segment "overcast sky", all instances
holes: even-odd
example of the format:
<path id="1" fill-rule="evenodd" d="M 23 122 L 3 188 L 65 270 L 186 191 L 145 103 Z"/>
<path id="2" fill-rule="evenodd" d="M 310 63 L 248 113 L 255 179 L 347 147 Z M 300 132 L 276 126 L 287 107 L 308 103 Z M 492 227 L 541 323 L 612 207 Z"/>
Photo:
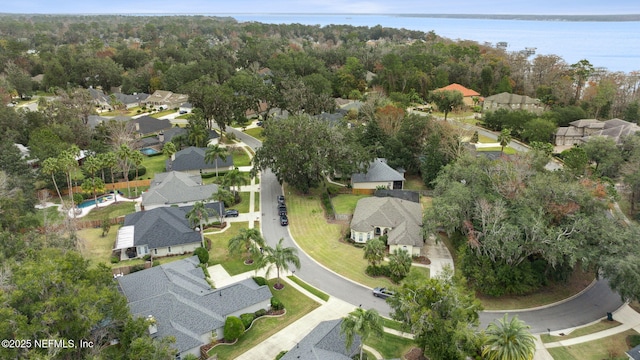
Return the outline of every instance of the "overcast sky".
<path id="1" fill-rule="evenodd" d="M 315 0 L 297 1 L 275 0 L 106 0 L 99 1 L 93 0 L 80 1 L 76 0 L 7 0 L 0 9 L 1 13 L 81 14 L 127 14 L 131 13 L 186 14 L 229 14 L 252 13 L 346 13 L 405 14 L 409 13 L 422 14 L 558 14 L 566 15 L 603 14 L 640 14 L 640 0 L 536 0 L 532 1 L 512 0 L 449 0 L 357 0 L 353 1 L 337 0 Z"/>

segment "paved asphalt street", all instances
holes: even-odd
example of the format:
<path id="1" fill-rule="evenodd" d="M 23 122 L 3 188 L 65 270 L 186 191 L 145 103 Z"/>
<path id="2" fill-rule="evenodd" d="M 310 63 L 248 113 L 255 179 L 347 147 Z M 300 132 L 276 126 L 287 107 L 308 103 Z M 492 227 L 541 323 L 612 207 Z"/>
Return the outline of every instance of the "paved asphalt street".
<path id="1" fill-rule="evenodd" d="M 561 330 L 589 323 L 606 316 L 606 312 L 613 312 L 623 304 L 619 296 L 610 289 L 606 280 L 600 280 L 593 286 L 578 296 L 568 301 L 545 308 L 521 311 L 512 311 L 508 313 L 516 314 L 530 326 L 533 333 Z M 390 308 L 384 300 L 373 297 L 370 289 L 335 274 L 309 258 L 303 251 L 299 250 L 299 255 L 301 262 L 301 268 L 296 270 L 296 275 L 310 284 L 331 295 L 357 306 L 362 305 L 364 309 L 375 308 L 384 316 L 389 316 Z M 261 227 L 266 240 L 272 246 L 276 244 L 280 238 L 284 238 L 285 246 L 297 246 L 293 241 L 286 227 L 280 226 L 276 206 L 276 196 L 282 194 L 282 188 L 274 175 L 269 171 L 263 171 L 261 179 L 260 201 L 262 214 Z M 261 142 L 237 130 L 228 127 L 227 131 L 233 131 L 241 140 L 254 149 L 260 146 Z M 485 312 L 480 313 L 481 327 L 486 327 L 490 322 L 503 316 L 504 312 Z"/>

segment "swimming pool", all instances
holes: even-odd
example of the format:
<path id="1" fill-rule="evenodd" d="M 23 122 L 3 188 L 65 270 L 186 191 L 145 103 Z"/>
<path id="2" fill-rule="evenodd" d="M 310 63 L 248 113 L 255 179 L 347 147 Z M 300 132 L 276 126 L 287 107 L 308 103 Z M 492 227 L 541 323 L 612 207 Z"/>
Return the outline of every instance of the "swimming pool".
<path id="1" fill-rule="evenodd" d="M 84 208 L 95 205 L 95 203 L 96 203 L 94 199 L 84 201 L 77 206 L 80 208 Z M 107 200 L 111 200 L 113 199 L 113 195 L 105 195 L 97 198 L 98 205 L 99 204 Z"/>
<path id="2" fill-rule="evenodd" d="M 145 155 L 149 156 L 150 155 L 154 155 L 160 153 L 159 151 L 152 148 L 143 148 L 139 151 Z"/>

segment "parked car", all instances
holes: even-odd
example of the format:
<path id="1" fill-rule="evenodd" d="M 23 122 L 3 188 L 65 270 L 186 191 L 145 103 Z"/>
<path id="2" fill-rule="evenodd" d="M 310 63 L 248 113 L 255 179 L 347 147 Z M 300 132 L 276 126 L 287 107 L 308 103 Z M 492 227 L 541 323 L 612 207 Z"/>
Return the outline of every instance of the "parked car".
<path id="1" fill-rule="evenodd" d="M 285 199 L 284 195 L 278 195 L 277 198 L 278 203 L 281 204 L 285 204 Z"/>
<path id="2" fill-rule="evenodd" d="M 180 109 L 179 114 L 187 114 L 187 110 L 181 110 Z"/>
<path id="3" fill-rule="evenodd" d="M 278 207 L 278 213 L 280 216 L 285 215 L 287 215 L 287 210 L 285 205 L 284 204 L 280 204 Z"/>
<path id="4" fill-rule="evenodd" d="M 238 210 L 232 209 L 230 209 L 225 211 L 225 217 L 238 217 L 239 215 L 239 214 Z"/>
<path id="5" fill-rule="evenodd" d="M 373 289 L 373 294 L 376 298 L 377 297 L 385 299 L 394 295 L 395 294 L 394 292 L 383 287 L 377 287 Z"/>
<path id="6" fill-rule="evenodd" d="M 281 215 L 280 218 L 280 222 L 281 226 L 287 226 L 288 224 L 288 219 L 286 215 Z"/>
<path id="7" fill-rule="evenodd" d="M 262 127 L 263 126 L 263 122 L 261 121 L 259 121 L 255 124 L 258 126 Z"/>

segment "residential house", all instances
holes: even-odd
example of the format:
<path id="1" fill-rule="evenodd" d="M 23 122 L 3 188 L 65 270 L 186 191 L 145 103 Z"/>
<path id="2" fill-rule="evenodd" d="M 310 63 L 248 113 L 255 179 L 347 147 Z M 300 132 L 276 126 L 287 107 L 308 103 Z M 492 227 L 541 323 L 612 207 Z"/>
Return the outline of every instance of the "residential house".
<path id="1" fill-rule="evenodd" d="M 174 93 L 170 91 L 157 90 L 142 102 L 148 106 L 152 105 L 157 108 L 161 107 L 165 109 L 179 108 L 184 103 L 188 102 L 188 95 L 184 94 Z"/>
<path id="2" fill-rule="evenodd" d="M 362 194 L 366 193 L 371 194 L 378 188 L 397 189 L 403 189 L 405 179 L 403 170 L 399 171 L 390 167 L 386 162 L 386 159 L 378 158 L 371 162 L 366 173 L 354 173 L 351 177 L 351 185 L 354 193 L 358 193 Z"/>
<path id="3" fill-rule="evenodd" d="M 150 189 L 142 194 L 141 210 L 149 210 L 160 207 L 192 205 L 199 201 L 207 202 L 218 190 L 218 185 L 214 184 L 204 185 L 200 174 L 192 175 L 185 173 L 174 171 L 161 173 L 156 174 L 150 185 Z"/>
<path id="4" fill-rule="evenodd" d="M 463 94 L 463 101 L 464 105 L 468 106 L 472 106 L 476 105 L 480 101 L 481 101 L 479 93 L 471 89 L 469 89 L 457 83 L 454 83 L 447 86 L 433 90 L 434 92 L 443 91 L 457 91 Z"/>
<path id="5" fill-rule="evenodd" d="M 148 254 L 155 256 L 179 255 L 192 252 L 201 245 L 201 234 L 192 227 L 186 216 L 191 207 L 159 207 L 146 211 L 136 212 L 125 216 L 124 224 L 118 231 L 114 251 L 120 252 L 120 259 L 124 260 L 143 257 Z M 208 204 L 215 210 L 215 204 Z"/>
<path id="6" fill-rule="evenodd" d="M 224 159 L 217 157 L 215 162 L 209 163 L 205 161 L 206 148 L 188 147 L 175 153 L 171 158 L 166 160 L 166 167 L 167 171 L 179 171 L 191 174 L 201 174 L 216 171 L 216 163 L 218 171 L 224 171 L 234 169 L 232 155 L 229 155 Z"/>
<path id="7" fill-rule="evenodd" d="M 538 114 L 540 114 L 544 111 L 544 107 L 541 103 L 539 99 L 533 99 L 531 97 L 504 92 L 499 94 L 494 95 L 484 98 L 483 105 L 483 111 L 495 111 L 500 109 L 515 110 L 524 110 Z"/>
<path id="8" fill-rule="evenodd" d="M 157 266 L 117 278 L 119 288 L 127 299 L 129 308 L 133 316 L 153 319 L 154 323 L 149 326 L 151 336 L 158 339 L 169 336 L 174 337 L 176 341 L 172 345 L 178 352 L 178 359 L 190 354 L 200 357 L 200 347 L 223 337 L 223 329 L 226 318 L 230 316 L 239 316 L 245 313 L 253 313 L 261 309 L 269 310 L 272 295 L 267 285 L 259 286 L 250 278 L 218 289 L 213 289 L 206 280 L 203 270 L 198 265 L 198 258 L 194 256 L 189 258 Z"/>
<path id="9" fill-rule="evenodd" d="M 350 226 L 350 238 L 357 243 L 365 243 L 372 238 L 387 235 L 387 244 L 391 253 L 396 249 L 406 249 L 410 255 L 420 255 L 424 242 L 422 231 L 422 209 L 420 203 L 389 197 L 368 197 L 358 200 Z"/>
<path id="10" fill-rule="evenodd" d="M 114 92 L 113 94 L 118 102 L 124 105 L 128 109 L 135 107 L 141 106 L 144 102 L 149 96 L 149 94 L 143 93 L 125 94 L 118 92 Z"/>
<path id="11" fill-rule="evenodd" d="M 554 142 L 556 146 L 575 145 L 586 142 L 591 136 L 604 136 L 612 138 L 616 143 L 620 143 L 624 137 L 640 131 L 639 125 L 615 118 L 605 121 L 601 121 L 594 119 L 584 119 L 571 122 L 568 127 L 559 127 L 556 132 Z"/>
<path id="12" fill-rule="evenodd" d="M 89 115 L 88 118 L 87 123 L 90 128 L 93 129 L 102 124 L 106 124 L 112 121 L 117 122 L 130 122 L 133 118 L 126 116 L 104 117 L 97 115 Z"/>
<path id="13" fill-rule="evenodd" d="M 554 137 L 555 138 L 554 142 L 556 146 L 569 145 L 575 145 L 583 142 L 583 137 L 592 135 L 598 131 L 604 129 L 604 122 L 594 119 L 582 119 L 571 122 L 568 127 L 559 127 Z"/>
<path id="14" fill-rule="evenodd" d="M 307 335 L 281 358 L 281 360 L 295 360 L 299 359 L 312 360 L 350 360 L 357 354 L 361 341 L 360 337 L 356 335 L 350 347 L 346 348 L 346 339 L 345 335 L 341 333 L 341 327 L 342 319 L 336 319 L 334 320 L 324 321 L 320 323 Z"/>
<path id="15" fill-rule="evenodd" d="M 639 345 L 627 351 L 626 352 L 627 355 L 629 359 L 634 360 L 640 360 L 640 345 Z"/>
<path id="16" fill-rule="evenodd" d="M 142 137 L 157 134 L 171 128 L 172 126 L 171 121 L 167 119 L 157 119 L 146 115 L 138 118 L 133 119 L 129 122 L 134 126 L 136 133 Z"/>

